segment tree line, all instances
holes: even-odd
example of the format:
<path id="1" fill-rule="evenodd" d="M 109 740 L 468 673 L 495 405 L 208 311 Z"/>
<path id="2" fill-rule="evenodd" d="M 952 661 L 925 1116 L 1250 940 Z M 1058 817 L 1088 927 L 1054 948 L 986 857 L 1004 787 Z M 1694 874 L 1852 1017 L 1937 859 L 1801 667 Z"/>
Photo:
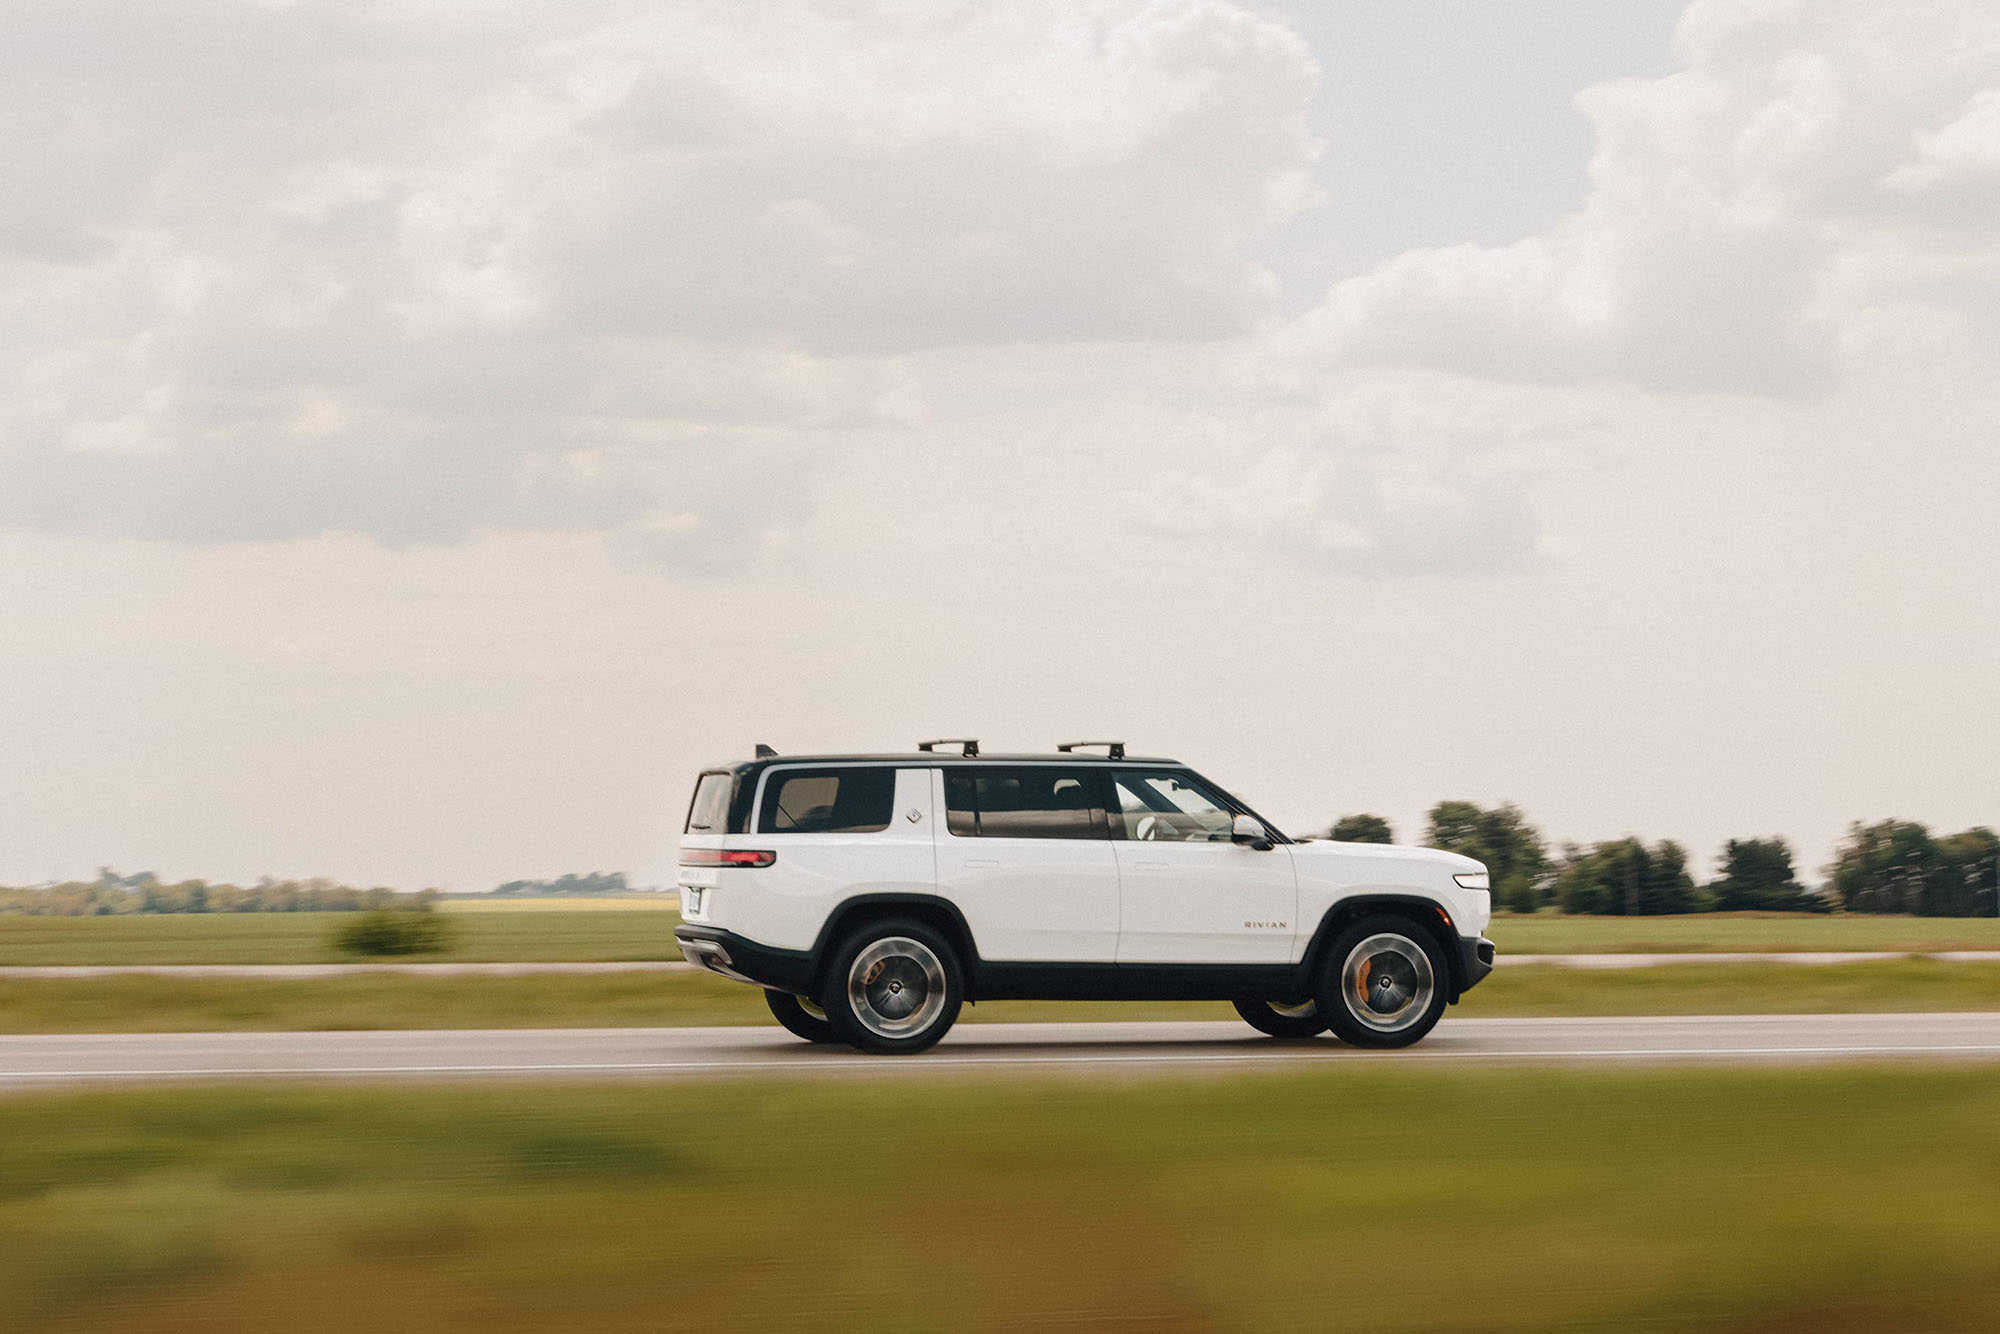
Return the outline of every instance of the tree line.
<path id="1" fill-rule="evenodd" d="M 1511 804 L 1486 809 L 1467 801 L 1444 801 L 1431 809 L 1423 843 L 1475 858 L 1489 867 L 1495 909 L 1525 913 L 1550 908 L 1573 914 L 1644 915 L 1741 910 L 1892 913 L 1932 916 L 1995 915 L 2000 889 L 2000 836 L 1985 826 L 1938 837 L 1920 823 L 1898 820 L 1851 824 L 1822 885 L 1809 887 L 1799 880 L 1790 846 L 1783 837 L 1730 839 L 1722 852 L 1720 874 L 1703 884 L 1690 872 L 1686 850 L 1669 839 L 1650 844 L 1632 837 L 1583 845 L 1567 843 L 1552 853 L 1539 831 Z M 1337 819 L 1328 836 L 1339 841 L 1394 843 L 1390 822 L 1374 814 L 1355 814 Z"/>
<path id="2" fill-rule="evenodd" d="M 384 887 L 357 888 L 326 879 L 286 880 L 262 879 L 250 887 L 192 879 L 165 884 L 149 871 L 125 876 L 103 867 L 95 880 L 65 882 L 43 888 L 0 888 L 0 914 L 47 916 L 79 916 L 149 914 L 358 911 L 429 906 L 439 895 L 433 888 L 411 894 Z"/>
<path id="3" fill-rule="evenodd" d="M 110 868 L 101 868 L 95 880 L 66 882 L 38 888 L 0 888 L 0 915 L 73 916 L 152 914 L 281 912 L 353 912 L 428 907 L 441 896 L 434 888 L 411 893 L 385 887 L 357 888 L 323 878 L 284 880 L 264 878 L 249 887 L 194 879 L 167 883 L 150 871 L 123 875 Z M 576 896 L 632 893 L 626 873 L 569 873 L 552 880 L 514 880 L 499 885 L 491 893 L 504 896 Z"/>
<path id="4" fill-rule="evenodd" d="M 586 874 L 568 873 L 554 880 L 513 880 L 497 886 L 491 893 L 504 896 L 533 896 L 622 895 L 632 891 L 624 872 L 606 873 L 594 871 Z"/>

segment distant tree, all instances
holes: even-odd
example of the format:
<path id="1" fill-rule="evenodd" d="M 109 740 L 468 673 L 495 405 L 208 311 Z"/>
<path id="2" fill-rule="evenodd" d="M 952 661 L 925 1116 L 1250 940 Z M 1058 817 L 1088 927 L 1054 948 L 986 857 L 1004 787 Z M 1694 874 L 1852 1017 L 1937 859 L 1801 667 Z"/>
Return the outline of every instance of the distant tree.
<path id="1" fill-rule="evenodd" d="M 148 913 L 196 913 L 208 911 L 208 886 L 200 880 L 192 880 L 169 886 L 151 883 L 140 889 L 141 911 Z"/>
<path id="2" fill-rule="evenodd" d="M 1891 819 L 1868 825 L 1852 824 L 1847 839 L 1837 851 L 1833 874 L 1834 887 L 1847 911 L 1928 915 L 1933 899 L 1929 889 L 1945 864 L 1937 844 L 1923 824 Z"/>
<path id="3" fill-rule="evenodd" d="M 1564 861 L 1555 878 L 1555 894 L 1563 912 L 1580 914 L 1653 915 L 1690 912 L 1704 906 L 1686 869 L 1686 851 L 1670 840 L 1649 847 L 1635 837 L 1595 844 L 1587 850 L 1566 846 Z"/>
<path id="4" fill-rule="evenodd" d="M 1938 887 L 1937 902 L 1948 905 L 1952 915 L 1996 915 L 1996 894 L 2000 894 L 2000 836 L 1991 828 L 1982 826 L 1938 839 L 1937 845 L 1943 864 L 1944 883 Z"/>
<path id="5" fill-rule="evenodd" d="M 1783 838 L 1730 840 L 1725 847 L 1723 873 L 1709 888 L 1717 911 L 1763 910 L 1775 911 L 1825 910 L 1825 901 L 1807 893 L 1795 878 L 1791 850 Z"/>
<path id="6" fill-rule="evenodd" d="M 500 895 L 544 896 L 557 895 L 616 895 L 631 892 L 625 872 L 604 873 L 595 871 L 587 874 L 568 873 L 553 881 L 521 880 L 506 882 L 496 887 L 493 893 Z"/>
<path id="7" fill-rule="evenodd" d="M 1470 856 L 1489 867 L 1495 907 L 1513 911 L 1534 911 L 1547 901 L 1551 868 L 1541 835 L 1512 803 L 1486 810 L 1468 801 L 1444 801 L 1431 808 L 1426 845 Z"/>
<path id="8" fill-rule="evenodd" d="M 1343 816 L 1334 823 L 1329 836 L 1334 841 L 1381 844 L 1391 844 L 1395 842 L 1391 825 L 1385 818 L 1376 815 L 1363 813 Z"/>
<path id="9" fill-rule="evenodd" d="M 1887 820 L 1868 825 L 1854 824 L 1837 852 L 1833 873 L 1834 886 L 1844 906 L 1855 912 L 1907 913 L 1924 916 L 1988 915 L 1994 912 L 1996 857 L 2000 857 L 2000 837 L 1984 826 L 1935 839 L 1923 825 L 1911 821 Z"/>

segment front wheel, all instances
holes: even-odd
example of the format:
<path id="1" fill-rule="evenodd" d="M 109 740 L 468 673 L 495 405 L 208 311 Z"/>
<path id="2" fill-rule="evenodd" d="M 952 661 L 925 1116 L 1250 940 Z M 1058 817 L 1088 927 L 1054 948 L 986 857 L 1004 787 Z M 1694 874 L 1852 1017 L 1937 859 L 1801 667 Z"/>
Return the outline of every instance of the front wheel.
<path id="1" fill-rule="evenodd" d="M 955 950 L 941 934 L 915 920 L 893 919 L 867 925 L 851 935 L 833 955 L 820 1000 L 837 1038 L 873 1054 L 910 1054 L 934 1045 L 955 1022 L 963 999 L 962 974 Z"/>
<path id="2" fill-rule="evenodd" d="M 814 1002 L 802 997 L 781 991 L 766 990 L 764 994 L 771 1013 L 784 1028 L 796 1036 L 814 1043 L 831 1043 L 839 1040 L 824 1011 Z"/>
<path id="3" fill-rule="evenodd" d="M 1405 918 L 1384 915 L 1362 919 L 1341 931 L 1329 945 L 1317 1000 L 1336 1037 L 1363 1048 L 1395 1048 L 1411 1045 L 1426 1035 L 1437 1023 L 1447 1003 L 1448 967 L 1426 930 Z"/>
<path id="4" fill-rule="evenodd" d="M 1295 1004 L 1257 1000 L 1237 1000 L 1232 1003 L 1240 1017 L 1257 1030 L 1269 1036 L 1284 1039 L 1308 1039 L 1326 1031 L 1329 1025 L 1315 1000 L 1309 999 Z"/>

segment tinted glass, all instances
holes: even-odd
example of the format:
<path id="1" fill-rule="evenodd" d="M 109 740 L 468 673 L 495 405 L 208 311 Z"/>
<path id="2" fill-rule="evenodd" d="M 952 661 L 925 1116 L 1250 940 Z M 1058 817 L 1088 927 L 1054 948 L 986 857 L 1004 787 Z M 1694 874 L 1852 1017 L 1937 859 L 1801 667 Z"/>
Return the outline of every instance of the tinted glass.
<path id="1" fill-rule="evenodd" d="M 1234 813 L 1223 805 L 1220 798 L 1185 774 L 1118 771 L 1113 774 L 1125 838 L 1146 841 L 1229 841 Z"/>
<path id="2" fill-rule="evenodd" d="M 882 831 L 889 825 L 894 795 L 895 770 L 884 767 L 852 767 L 821 770 L 776 770 L 767 778 L 758 829 L 763 833 L 854 833 Z"/>
<path id="3" fill-rule="evenodd" d="M 1076 766 L 1048 767 L 977 767 L 945 769 L 948 832 L 962 836 L 1026 838 L 1106 838 L 1108 834 L 1100 798 L 1101 782 L 1097 771 Z"/>
<path id="4" fill-rule="evenodd" d="M 702 833 L 724 833 L 734 781 L 732 775 L 721 773 L 704 774 L 699 778 L 685 827 L 685 832 Z"/>

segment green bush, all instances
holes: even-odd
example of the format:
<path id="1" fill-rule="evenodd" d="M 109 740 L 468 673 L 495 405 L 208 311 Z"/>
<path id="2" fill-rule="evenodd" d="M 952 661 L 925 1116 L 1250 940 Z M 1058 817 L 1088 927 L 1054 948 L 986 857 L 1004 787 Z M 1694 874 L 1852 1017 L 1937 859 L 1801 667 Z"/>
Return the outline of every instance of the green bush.
<path id="1" fill-rule="evenodd" d="M 368 956 L 401 955 L 442 952 L 452 946 L 452 924 L 447 918 L 433 911 L 427 905 L 421 908 L 372 910 L 360 913 L 336 930 L 335 945 L 343 953 Z"/>

